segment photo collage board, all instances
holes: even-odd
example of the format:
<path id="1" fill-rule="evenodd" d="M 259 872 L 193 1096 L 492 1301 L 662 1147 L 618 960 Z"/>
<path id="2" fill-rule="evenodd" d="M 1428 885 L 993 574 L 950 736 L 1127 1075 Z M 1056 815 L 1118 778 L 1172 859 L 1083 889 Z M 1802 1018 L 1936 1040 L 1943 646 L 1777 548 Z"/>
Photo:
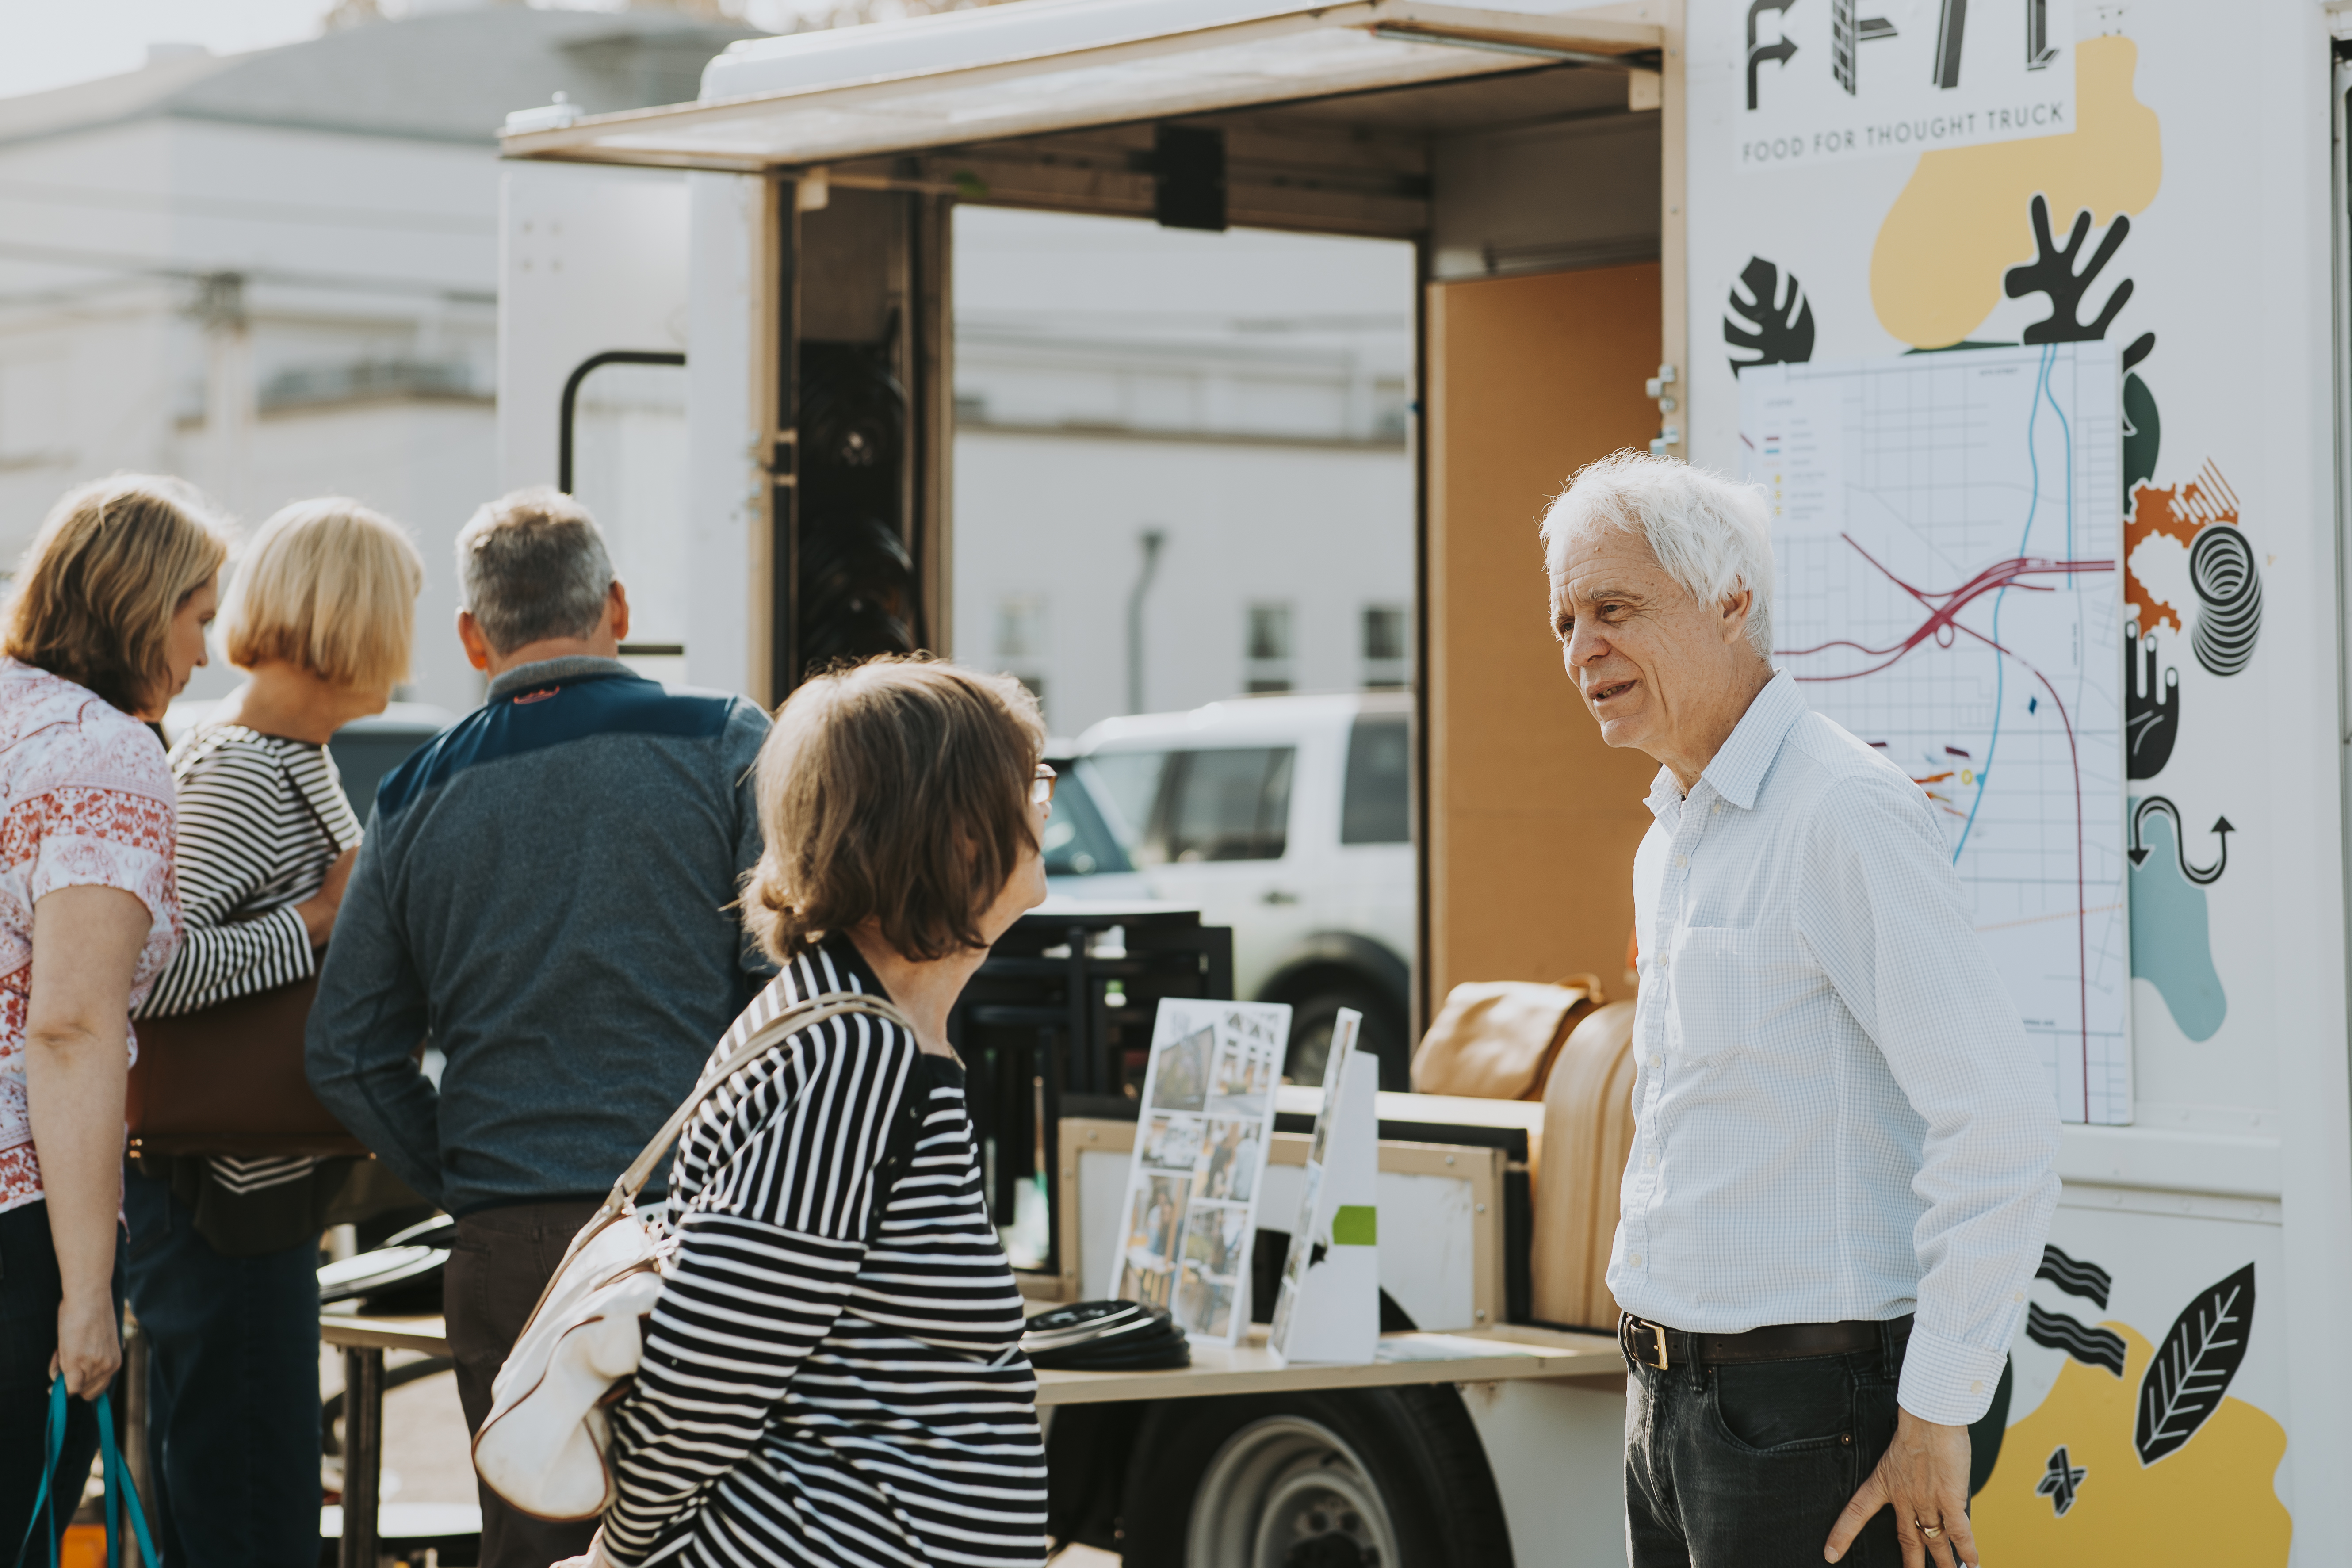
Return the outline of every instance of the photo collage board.
<path id="1" fill-rule="evenodd" d="M 1269 1145 L 1291 1012 L 1286 1005 L 1167 999 L 1160 1003 L 1121 1221 L 1121 1239 L 1108 1295 L 1166 1310 L 1191 1336 L 1229 1343 L 1238 1342 L 1249 1326 L 1249 1283 L 1259 1190 Z"/>

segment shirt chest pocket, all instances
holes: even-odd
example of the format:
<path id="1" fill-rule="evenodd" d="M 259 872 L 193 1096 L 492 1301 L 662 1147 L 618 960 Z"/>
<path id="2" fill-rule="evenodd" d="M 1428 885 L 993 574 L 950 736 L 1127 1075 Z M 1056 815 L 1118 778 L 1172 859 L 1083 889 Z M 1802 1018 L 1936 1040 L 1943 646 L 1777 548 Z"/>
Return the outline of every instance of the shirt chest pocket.
<path id="1" fill-rule="evenodd" d="M 1738 1052 L 1770 1055 L 1801 1045 L 1808 1033 L 1801 1016 L 1824 980 L 1797 933 L 1785 928 L 1689 927 L 1677 933 L 1671 962 L 1669 1050 L 1685 1060 L 1707 1060 Z"/>

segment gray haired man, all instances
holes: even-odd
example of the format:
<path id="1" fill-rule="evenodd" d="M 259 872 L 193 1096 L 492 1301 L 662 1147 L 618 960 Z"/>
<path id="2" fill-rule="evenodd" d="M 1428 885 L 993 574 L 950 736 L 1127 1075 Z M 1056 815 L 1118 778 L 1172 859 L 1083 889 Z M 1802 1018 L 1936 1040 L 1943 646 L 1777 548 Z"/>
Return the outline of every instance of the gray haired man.
<path id="1" fill-rule="evenodd" d="M 761 847 L 750 774 L 768 722 L 741 698 L 665 689 L 618 662 L 630 609 L 593 519 L 567 495 L 534 489 L 485 505 L 457 537 L 457 564 L 465 603 L 457 629 L 473 664 L 490 677 L 488 701 L 385 777 L 352 875 L 308 1029 L 308 1073 L 321 1100 L 404 1181 L 457 1218 L 457 1241 L 445 1277 L 445 1307 L 465 1417 L 477 1429 L 490 1407 L 490 1385 L 565 1247 L 620 1173 L 692 1087 L 707 1054 L 764 977 L 730 906 Z M 512 1510 L 484 1488 L 483 1564 L 536 1568 L 586 1550 L 594 1524 L 556 1525 Z M 445 1061 L 437 1085 L 418 1066 L 419 1042 L 436 1046 Z"/>
<path id="2" fill-rule="evenodd" d="M 1629 1549 L 1633 1568 L 1764 1568 L 1821 1562 L 1977 1563 L 1969 1521 L 1969 1430 L 1990 1403 L 2057 1199 L 2055 1107 L 2013 1005 L 1978 938 L 1933 810 L 1911 778 L 1806 704 L 1790 675 L 1770 666 L 1771 540 L 1759 495 L 1672 459 L 1622 454 L 1582 470 L 1544 519 L 1552 616 L 1567 667 L 1610 744 L 1640 749 L 1661 763 L 1633 876 L 1641 967 L 1633 1144 L 1609 1271 L 1630 1368 L 1626 1460 Z"/>

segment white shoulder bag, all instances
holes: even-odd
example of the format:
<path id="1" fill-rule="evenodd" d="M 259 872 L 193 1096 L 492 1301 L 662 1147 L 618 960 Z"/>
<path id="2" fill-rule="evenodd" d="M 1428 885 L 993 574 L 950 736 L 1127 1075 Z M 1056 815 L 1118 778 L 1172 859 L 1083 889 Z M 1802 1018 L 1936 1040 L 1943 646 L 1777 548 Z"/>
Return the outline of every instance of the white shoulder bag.
<path id="1" fill-rule="evenodd" d="M 636 1216 L 634 1200 L 690 1118 L 711 1094 L 784 1037 L 848 1013 L 866 1013 L 914 1033 L 906 1016 L 881 997 L 833 992 L 793 1005 L 746 1041 L 673 1113 L 654 1139 L 620 1176 L 602 1207 L 573 1239 L 493 1384 L 494 1406 L 472 1443 L 474 1462 L 484 1482 L 520 1511 L 550 1521 L 581 1521 L 602 1515 L 614 1496 L 607 1411 L 641 1363 L 644 1321 L 661 1294 L 663 1261 L 649 1226 Z"/>

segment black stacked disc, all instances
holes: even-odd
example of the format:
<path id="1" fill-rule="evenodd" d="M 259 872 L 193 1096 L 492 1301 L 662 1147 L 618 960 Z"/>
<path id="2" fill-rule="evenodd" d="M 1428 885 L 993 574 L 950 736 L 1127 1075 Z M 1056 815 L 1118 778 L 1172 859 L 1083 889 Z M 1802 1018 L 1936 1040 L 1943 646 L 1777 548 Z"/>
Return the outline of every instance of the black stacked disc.
<path id="1" fill-rule="evenodd" d="M 1022 1346 L 1034 1365 L 1042 1369 L 1096 1371 L 1135 1371 L 1181 1368 L 1190 1364 L 1189 1342 L 1184 1333 L 1164 1312 L 1129 1300 L 1102 1300 L 1079 1303 L 1049 1310 L 1030 1319 Z"/>

